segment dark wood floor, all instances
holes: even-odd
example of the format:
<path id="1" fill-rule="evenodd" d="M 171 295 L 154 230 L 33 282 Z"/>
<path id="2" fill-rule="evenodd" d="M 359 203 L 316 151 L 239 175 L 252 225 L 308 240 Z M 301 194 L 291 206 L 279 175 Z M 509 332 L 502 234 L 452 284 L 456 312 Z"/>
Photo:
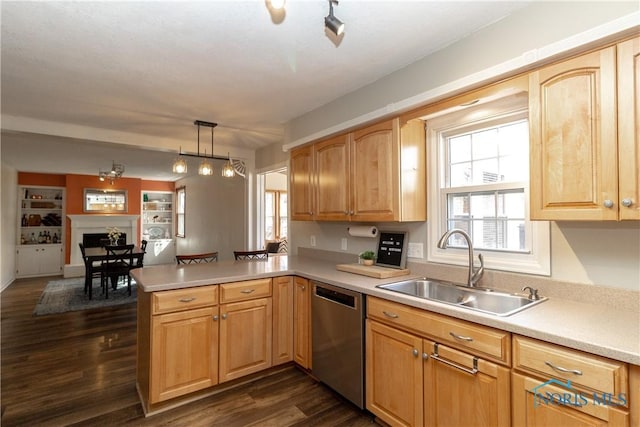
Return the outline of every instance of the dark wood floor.
<path id="1" fill-rule="evenodd" d="M 294 367 L 268 377 L 145 419 L 135 390 L 136 322 L 135 304 L 35 317 L 32 313 L 41 292 L 50 278 L 19 279 L 1 293 L 1 426 L 73 426 L 120 425 L 163 426 L 370 426 L 376 423 L 371 417 Z"/>

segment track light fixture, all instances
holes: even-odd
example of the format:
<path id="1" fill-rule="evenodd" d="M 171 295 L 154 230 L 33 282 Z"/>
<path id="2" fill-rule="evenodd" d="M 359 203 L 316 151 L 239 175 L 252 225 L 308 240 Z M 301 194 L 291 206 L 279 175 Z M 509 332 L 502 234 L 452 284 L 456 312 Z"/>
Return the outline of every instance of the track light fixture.
<path id="1" fill-rule="evenodd" d="M 337 36 L 340 36 L 344 31 L 344 24 L 341 20 L 334 16 L 333 7 L 334 3 L 338 6 L 338 0 L 328 0 L 330 7 L 329 14 L 325 18 L 325 27 L 327 28 Z"/>
<path id="2" fill-rule="evenodd" d="M 217 125 L 217 123 L 208 122 L 199 120 L 194 121 L 194 123 L 198 127 L 197 136 L 197 154 L 192 154 L 182 153 L 181 148 L 180 149 L 179 157 L 174 161 L 172 169 L 174 173 L 186 173 L 188 168 L 185 160 L 180 157 L 185 156 L 197 157 L 203 159 L 198 169 L 199 175 L 208 176 L 213 175 L 213 167 L 210 160 L 216 158 L 213 154 L 213 130 Z M 200 127 L 202 126 L 211 128 L 211 155 L 208 156 L 205 148 L 203 156 L 200 153 Z"/>

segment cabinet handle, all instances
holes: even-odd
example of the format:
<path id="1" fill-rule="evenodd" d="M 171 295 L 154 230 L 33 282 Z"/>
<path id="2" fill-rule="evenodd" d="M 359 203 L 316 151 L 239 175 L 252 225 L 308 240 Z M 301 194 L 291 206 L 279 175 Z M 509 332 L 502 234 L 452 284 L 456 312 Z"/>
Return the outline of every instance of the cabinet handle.
<path id="1" fill-rule="evenodd" d="M 603 206 L 606 208 L 612 208 L 614 205 L 613 201 L 609 199 L 607 199 L 603 201 Z"/>
<path id="2" fill-rule="evenodd" d="M 419 351 L 418 350 L 414 348 L 412 351 L 412 353 L 414 357 L 418 357 L 419 353 Z"/>
<path id="3" fill-rule="evenodd" d="M 225 313 L 226 314 L 222 314 L 222 316 L 221 316 L 223 320 L 227 319 L 227 314 Z"/>
<path id="4" fill-rule="evenodd" d="M 626 198 L 621 200 L 621 205 L 625 207 L 629 207 L 633 205 L 633 203 L 632 199 Z"/>
<path id="5" fill-rule="evenodd" d="M 583 374 L 582 371 L 575 369 L 570 369 L 564 368 L 560 366 L 556 366 L 550 362 L 545 360 L 545 364 L 555 370 L 559 372 L 566 373 L 571 373 L 575 375 L 579 375 L 579 376 Z"/>
<path id="6" fill-rule="evenodd" d="M 301 286 L 300 287 L 301 290 L 305 290 L 305 286 L 303 285 Z"/>
<path id="7" fill-rule="evenodd" d="M 387 311 L 383 311 L 383 314 L 388 317 L 394 319 L 398 318 L 399 316 L 397 314 L 388 312 Z"/>
<path id="8" fill-rule="evenodd" d="M 183 298 L 179 299 L 179 302 L 186 303 L 194 301 L 197 298 L 193 297 L 186 297 L 188 298 Z"/>
<path id="9" fill-rule="evenodd" d="M 435 342 L 434 346 L 434 350 L 431 356 L 432 358 L 455 368 L 474 375 L 478 372 L 478 358 L 473 356 L 473 368 L 471 369 L 448 360 L 440 357 L 438 351 L 439 344 Z"/>
<path id="10" fill-rule="evenodd" d="M 254 289 L 245 289 L 240 291 L 242 292 L 240 293 L 246 294 L 250 294 L 254 292 L 256 290 Z"/>
<path id="11" fill-rule="evenodd" d="M 216 321 L 220 318 L 219 317 L 218 315 L 214 315 L 213 318 L 214 321 Z"/>
<path id="12" fill-rule="evenodd" d="M 470 342 L 474 341 L 472 337 L 464 336 L 459 335 L 454 333 L 455 332 L 450 332 L 449 335 L 456 339 L 464 341 Z"/>

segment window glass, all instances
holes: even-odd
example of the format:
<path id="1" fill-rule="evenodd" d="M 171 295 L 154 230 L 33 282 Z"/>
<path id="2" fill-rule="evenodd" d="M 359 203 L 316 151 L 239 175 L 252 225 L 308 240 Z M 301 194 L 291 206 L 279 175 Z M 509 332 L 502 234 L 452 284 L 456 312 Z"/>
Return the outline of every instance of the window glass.
<path id="1" fill-rule="evenodd" d="M 186 187 L 181 187 L 176 189 L 176 237 L 185 237 L 186 234 L 185 229 L 186 199 Z"/>

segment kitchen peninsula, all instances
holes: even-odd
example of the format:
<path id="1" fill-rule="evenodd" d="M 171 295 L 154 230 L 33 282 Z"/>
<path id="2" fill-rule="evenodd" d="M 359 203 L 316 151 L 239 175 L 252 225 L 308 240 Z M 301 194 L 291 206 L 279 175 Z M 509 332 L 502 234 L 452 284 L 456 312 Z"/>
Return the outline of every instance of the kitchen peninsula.
<path id="1" fill-rule="evenodd" d="M 592 359 L 599 364 L 607 363 L 615 388 L 603 392 L 635 393 L 640 382 L 640 313 L 637 309 L 638 296 L 633 292 L 623 296 L 627 301 L 611 300 L 608 293 L 596 286 L 586 290 L 582 287 L 581 299 L 569 299 L 574 294 L 571 285 L 551 283 L 539 292 L 549 300 L 508 317 L 499 317 L 396 293 L 375 287 L 401 279 L 376 279 L 335 270 L 336 262 L 303 255 L 277 256 L 264 261 L 224 261 L 216 263 L 181 266 L 161 265 L 134 270 L 133 275 L 138 285 L 138 388 L 147 416 L 214 392 L 222 387 L 224 370 L 230 379 L 242 378 L 243 372 L 259 373 L 276 364 L 271 355 L 255 358 L 256 354 L 278 346 L 275 342 L 282 316 L 293 317 L 293 310 L 285 304 L 294 304 L 294 298 L 279 298 L 276 283 L 292 286 L 295 281 L 315 280 L 365 294 L 371 300 L 402 307 L 458 325 L 501 333 L 506 339 L 503 355 L 495 359 L 502 368 L 517 370 L 516 363 L 526 345 L 547 345 L 567 357 Z M 261 345 L 249 347 L 256 362 L 254 370 L 245 371 L 226 366 L 229 348 L 225 347 L 225 334 L 233 333 L 234 341 L 245 339 L 243 329 L 228 329 L 223 319 L 232 319 L 232 307 L 251 314 L 248 318 L 257 323 L 248 339 Z M 156 355 L 158 340 L 172 338 L 186 361 L 173 360 L 171 352 Z M 200 379 L 184 388 L 163 389 L 153 381 L 165 381 L 168 374 L 174 384 L 193 374 Z M 628 405 L 632 421 L 637 415 L 639 397 L 631 394 Z M 400 280 L 431 275 L 419 265 L 411 265 L 412 275 Z M 175 372 L 176 366 L 188 366 L 191 372 Z M 273 319 L 273 327 L 266 326 L 267 319 Z M 194 355 L 193 351 L 202 351 L 203 355 Z M 245 357 L 234 354 L 236 361 Z M 159 371 L 154 363 L 164 365 Z M 282 360 L 297 360 L 293 356 Z"/>

